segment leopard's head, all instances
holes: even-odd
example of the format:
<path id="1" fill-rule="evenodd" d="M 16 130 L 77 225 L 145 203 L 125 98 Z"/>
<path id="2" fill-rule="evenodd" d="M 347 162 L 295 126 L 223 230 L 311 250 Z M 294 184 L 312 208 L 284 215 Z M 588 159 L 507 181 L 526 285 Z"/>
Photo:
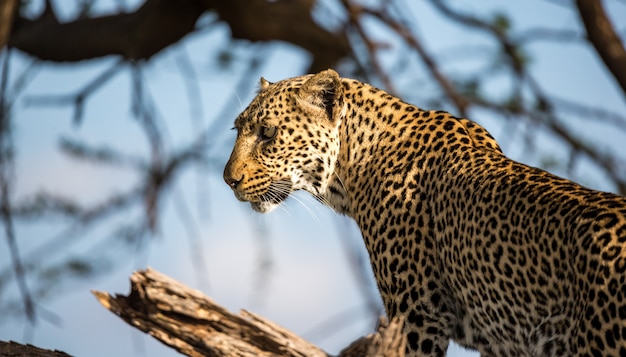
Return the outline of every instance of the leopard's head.
<path id="1" fill-rule="evenodd" d="M 317 197 L 322 197 L 333 174 L 340 146 L 338 129 L 345 111 L 343 102 L 341 81 L 337 73 L 331 69 L 316 74 L 288 79 L 273 84 L 261 78 L 259 93 L 235 121 L 237 136 L 232 153 L 224 171 L 224 179 L 239 200 L 249 202 L 255 211 L 265 213 L 274 209 L 292 193 L 297 190 L 305 190 Z"/>

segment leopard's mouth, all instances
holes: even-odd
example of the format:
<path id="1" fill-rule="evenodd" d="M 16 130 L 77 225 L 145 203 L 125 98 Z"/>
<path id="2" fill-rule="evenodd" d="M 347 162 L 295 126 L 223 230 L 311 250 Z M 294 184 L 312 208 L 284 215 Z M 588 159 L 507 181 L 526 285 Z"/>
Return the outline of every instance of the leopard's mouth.
<path id="1" fill-rule="evenodd" d="M 274 192 L 270 190 L 267 190 L 269 191 L 259 197 L 259 201 L 268 203 L 279 204 L 286 200 L 290 193 L 291 192 Z"/>
<path id="2" fill-rule="evenodd" d="M 289 181 L 283 180 L 272 182 L 265 193 L 257 197 L 254 201 L 249 201 L 253 209 L 258 212 L 265 213 L 269 212 L 278 206 L 284 201 L 288 198 L 292 191 L 292 183 Z"/>

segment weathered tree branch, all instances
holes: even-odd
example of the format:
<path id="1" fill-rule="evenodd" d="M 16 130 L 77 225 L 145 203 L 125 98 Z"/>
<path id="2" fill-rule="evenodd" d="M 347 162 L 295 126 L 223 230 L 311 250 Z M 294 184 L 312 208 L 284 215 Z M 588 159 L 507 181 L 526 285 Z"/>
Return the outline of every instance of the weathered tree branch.
<path id="1" fill-rule="evenodd" d="M 8 342 L 0 341 L 0 356 L 7 357 L 71 357 L 64 352 L 55 350 L 49 350 L 43 349 L 30 345 L 26 345 L 18 343 L 11 341 Z"/>
<path id="2" fill-rule="evenodd" d="M 131 293 L 127 296 L 117 295 L 113 296 L 103 292 L 93 291 L 94 295 L 104 307 L 121 317 L 124 321 L 188 356 L 313 356 L 328 357 L 326 352 L 272 322 L 252 313 L 242 310 L 239 315 L 233 314 L 196 290 L 191 289 L 174 280 L 151 269 L 135 272 L 131 277 Z M 353 356 L 404 356 L 406 338 L 402 332 L 403 321 L 394 319 L 388 326 L 379 328 L 377 333 L 358 340 L 341 352 L 340 356 L 346 357 Z"/>
<path id="3" fill-rule="evenodd" d="M 314 58 L 309 71 L 317 71 L 333 66 L 337 61 L 350 53 L 350 46 L 344 34 L 329 32 L 315 22 L 311 13 L 314 1 L 296 1 L 234 0 L 228 1 L 200 0 L 146 0 L 135 12 L 80 18 L 64 23 L 59 22 L 50 5 L 39 18 L 33 20 L 18 16 L 15 21 L 8 44 L 39 59 L 56 62 L 73 62 L 117 54 L 128 60 L 139 60 L 148 59 L 192 32 L 199 17 L 206 12 L 213 11 L 230 26 L 233 38 L 255 41 L 285 41 L 309 51 Z"/>
<path id="4" fill-rule="evenodd" d="M 626 51 L 619 36 L 614 29 L 603 8 L 601 1 L 595 0 L 577 0 L 576 5 L 587 32 L 587 38 L 594 47 L 598 54 L 621 87 L 624 95 L 626 96 Z"/>

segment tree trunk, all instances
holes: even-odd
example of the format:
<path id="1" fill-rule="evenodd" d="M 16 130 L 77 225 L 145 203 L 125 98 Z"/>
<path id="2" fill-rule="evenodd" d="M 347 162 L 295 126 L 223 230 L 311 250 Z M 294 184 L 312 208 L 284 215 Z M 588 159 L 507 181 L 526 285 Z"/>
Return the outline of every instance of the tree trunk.
<path id="1" fill-rule="evenodd" d="M 231 313 L 199 292 L 151 269 L 135 272 L 131 277 L 131 291 L 128 296 L 116 295 L 95 291 L 93 293 L 102 305 L 131 325 L 149 334 L 187 356 L 312 356 L 329 357 L 326 352 L 272 322 L 250 312 L 243 310 L 238 314 Z M 406 338 L 402 332 L 403 320 L 394 319 L 386 326 L 381 326 L 376 333 L 362 338 L 354 342 L 340 353 L 341 357 L 356 356 L 404 356 Z"/>

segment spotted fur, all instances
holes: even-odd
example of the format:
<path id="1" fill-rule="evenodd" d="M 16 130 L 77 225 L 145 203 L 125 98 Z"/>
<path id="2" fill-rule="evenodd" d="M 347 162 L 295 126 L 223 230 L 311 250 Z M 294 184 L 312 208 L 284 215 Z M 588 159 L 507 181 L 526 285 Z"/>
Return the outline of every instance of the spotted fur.
<path id="1" fill-rule="evenodd" d="M 504 156 L 495 140 L 480 125 L 445 112 L 422 110 L 369 85 L 341 77 L 329 69 L 321 73 L 284 80 L 273 84 L 262 79 L 260 93 L 235 121 L 237 140 L 223 176 L 240 200 L 247 201 L 260 213 L 272 210 L 296 190 L 305 190 L 333 209 L 354 219 L 360 227 L 379 289 L 389 315 L 403 315 L 407 321 L 408 356 L 443 356 L 451 339 L 486 356 L 626 356 L 626 198 L 589 189 L 536 168 L 520 164 Z"/>

